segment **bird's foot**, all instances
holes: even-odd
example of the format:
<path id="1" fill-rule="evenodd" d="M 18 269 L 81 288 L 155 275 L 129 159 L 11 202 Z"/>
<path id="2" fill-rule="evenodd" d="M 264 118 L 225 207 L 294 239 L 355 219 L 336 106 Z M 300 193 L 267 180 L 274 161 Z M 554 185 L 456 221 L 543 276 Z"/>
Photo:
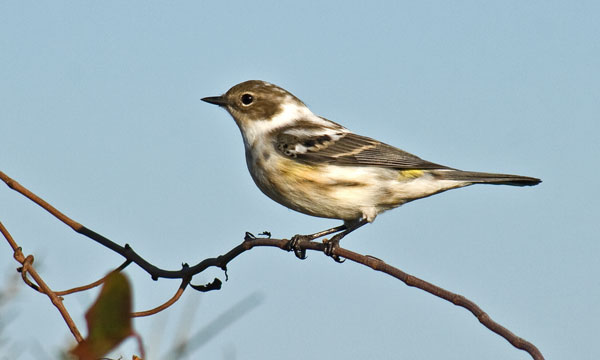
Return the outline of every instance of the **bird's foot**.
<path id="1" fill-rule="evenodd" d="M 309 242 L 313 240 L 310 235 L 303 235 L 295 234 L 288 243 L 286 247 L 286 251 L 293 251 L 296 257 L 302 260 L 307 258 L 306 254 L 306 250 L 299 245 L 303 242 Z"/>
<path id="2" fill-rule="evenodd" d="M 323 239 L 323 242 L 325 245 L 324 251 L 323 251 L 325 255 L 331 257 L 335 262 L 339 263 L 343 263 L 346 259 L 341 259 L 338 255 L 334 253 L 336 248 L 338 248 L 340 240 L 342 239 L 344 234 L 342 233 L 341 233 L 334 236 L 330 239 Z"/>

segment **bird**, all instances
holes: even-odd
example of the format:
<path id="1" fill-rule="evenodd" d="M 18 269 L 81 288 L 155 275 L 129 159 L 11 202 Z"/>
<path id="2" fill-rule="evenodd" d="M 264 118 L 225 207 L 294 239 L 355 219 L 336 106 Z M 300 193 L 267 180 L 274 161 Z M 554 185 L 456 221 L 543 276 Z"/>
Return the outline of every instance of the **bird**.
<path id="1" fill-rule="evenodd" d="M 286 207 L 311 216 L 343 220 L 342 225 L 307 235 L 295 235 L 290 243 L 297 256 L 303 258 L 305 254 L 297 248 L 300 241 L 311 241 L 330 234 L 335 234 L 331 239 L 326 241 L 329 245 L 329 255 L 342 238 L 365 224 L 373 222 L 379 214 L 414 200 L 423 198 L 449 190 L 476 184 L 531 186 L 539 184 L 541 180 L 533 177 L 461 170 L 427 161 L 405 151 L 372 138 L 354 133 L 343 126 L 313 113 L 302 101 L 290 92 L 276 85 L 260 80 L 249 80 L 231 87 L 224 95 L 205 97 L 200 100 L 224 108 L 236 122 L 243 139 L 247 166 L 254 182 L 263 193 L 273 200 Z"/>

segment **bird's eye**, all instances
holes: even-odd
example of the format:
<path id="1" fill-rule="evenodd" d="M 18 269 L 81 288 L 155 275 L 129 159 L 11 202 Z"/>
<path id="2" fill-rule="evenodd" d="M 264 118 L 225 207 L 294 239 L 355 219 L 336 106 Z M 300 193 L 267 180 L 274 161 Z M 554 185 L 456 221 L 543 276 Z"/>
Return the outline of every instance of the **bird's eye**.
<path id="1" fill-rule="evenodd" d="M 248 93 L 244 94 L 243 94 L 241 98 L 242 104 L 246 106 L 250 105 L 254 100 L 253 96 L 250 94 L 246 94 Z"/>

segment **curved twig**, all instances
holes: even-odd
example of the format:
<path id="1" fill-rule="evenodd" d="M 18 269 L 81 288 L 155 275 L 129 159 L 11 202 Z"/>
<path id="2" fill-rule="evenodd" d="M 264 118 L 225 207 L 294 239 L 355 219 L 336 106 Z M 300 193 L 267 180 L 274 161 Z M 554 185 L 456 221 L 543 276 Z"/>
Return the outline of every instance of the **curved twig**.
<path id="1" fill-rule="evenodd" d="M 177 301 L 181 296 L 189 283 L 189 279 L 184 279 L 176 292 L 173 297 L 161 305 L 149 310 L 145 311 L 135 312 L 131 313 L 131 317 L 142 317 L 152 315 L 157 313 L 169 307 Z"/>
<path id="2" fill-rule="evenodd" d="M 368 266 L 377 271 L 383 272 L 400 280 L 409 286 L 418 288 L 431 294 L 446 300 L 469 311 L 485 326 L 508 341 L 516 348 L 526 351 L 535 359 L 544 359 L 538 348 L 531 343 L 513 333 L 495 321 L 475 303 L 461 295 L 449 291 L 416 277 L 406 273 L 390 265 L 379 259 L 372 257 L 358 254 L 346 249 L 340 248 L 335 248 L 334 254 L 364 265 Z"/>
<path id="3" fill-rule="evenodd" d="M 128 266 L 132 261 L 126 260 L 123 264 L 100 279 L 96 281 L 89 284 L 61 291 L 55 291 L 56 296 L 62 296 L 70 294 L 77 292 L 88 290 L 98 286 L 104 283 L 106 279 L 111 273 L 116 271 L 119 272 Z"/>
<path id="4" fill-rule="evenodd" d="M 70 315 L 64 306 L 61 298 L 52 291 L 37 272 L 33 266 L 33 256 L 25 256 L 8 231 L 0 221 L 0 231 L 12 248 L 14 252 L 14 258 L 23 265 L 25 271 L 31 275 L 31 276 L 38 285 L 42 292 L 48 296 L 53 304 L 58 310 L 78 343 L 82 342 L 83 338 Z"/>
<path id="5" fill-rule="evenodd" d="M 20 272 L 22 280 L 32 289 L 38 292 L 43 293 L 43 289 L 42 291 L 39 286 L 35 284 L 28 278 L 27 273 L 30 267 L 33 264 L 34 258 L 32 255 L 27 255 L 29 256 L 24 257 L 21 267 L 16 270 Z M 14 258 L 16 259 L 22 255 L 22 253 L 17 254 L 16 252 Z"/>

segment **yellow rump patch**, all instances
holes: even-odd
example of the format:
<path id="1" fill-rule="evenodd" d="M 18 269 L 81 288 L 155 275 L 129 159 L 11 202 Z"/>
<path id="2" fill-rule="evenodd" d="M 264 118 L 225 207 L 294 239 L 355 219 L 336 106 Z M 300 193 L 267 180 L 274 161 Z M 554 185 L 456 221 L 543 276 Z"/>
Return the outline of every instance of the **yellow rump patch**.
<path id="1" fill-rule="evenodd" d="M 403 170 L 399 171 L 399 178 L 402 179 L 411 179 L 418 178 L 422 176 L 423 176 L 424 172 L 423 170 Z"/>

